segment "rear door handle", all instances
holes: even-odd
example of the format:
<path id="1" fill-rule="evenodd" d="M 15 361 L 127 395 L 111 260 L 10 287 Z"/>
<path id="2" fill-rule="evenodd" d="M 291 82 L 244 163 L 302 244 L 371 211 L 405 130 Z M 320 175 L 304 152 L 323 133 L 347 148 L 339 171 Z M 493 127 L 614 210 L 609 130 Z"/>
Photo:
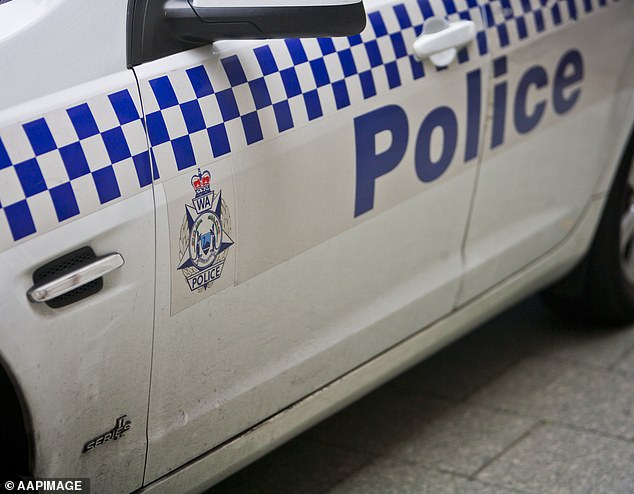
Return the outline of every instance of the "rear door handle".
<path id="1" fill-rule="evenodd" d="M 476 27 L 474 21 L 464 20 L 449 23 L 445 18 L 433 17 L 425 21 L 422 34 L 414 42 L 413 49 L 415 57 L 420 61 L 429 58 L 433 64 L 439 67 L 446 67 L 455 59 L 458 49 L 468 44 L 476 38 Z"/>
<path id="2" fill-rule="evenodd" d="M 27 293 L 28 299 L 32 302 L 43 303 L 54 299 L 104 276 L 123 266 L 125 261 L 120 253 L 114 253 L 97 258 L 85 265 L 64 274 L 58 277 L 33 286 Z"/>

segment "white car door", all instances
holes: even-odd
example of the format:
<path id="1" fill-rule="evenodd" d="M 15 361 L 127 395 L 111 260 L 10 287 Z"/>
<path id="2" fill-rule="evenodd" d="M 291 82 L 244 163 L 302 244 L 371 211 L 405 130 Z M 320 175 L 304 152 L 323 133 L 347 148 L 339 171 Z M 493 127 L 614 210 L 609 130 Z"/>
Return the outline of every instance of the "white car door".
<path id="1" fill-rule="evenodd" d="M 634 45 L 634 3 L 630 1 L 606 0 L 488 0 L 485 5 L 488 41 L 493 59 L 492 100 L 473 210 L 465 246 L 466 276 L 459 303 L 463 304 L 553 248 L 567 236 L 594 194 L 607 191 L 609 180 L 602 180 L 610 164 L 618 162 L 623 137 L 632 118 L 625 111 L 632 88 L 632 76 L 625 62 Z"/>
<path id="2" fill-rule="evenodd" d="M 90 477 L 93 492 L 130 492 L 142 486 L 146 446 L 146 425 L 150 372 L 154 293 L 154 212 L 150 162 L 137 85 L 132 71 L 126 68 L 126 29 L 127 0 L 88 2 L 84 0 L 14 0 L 0 3 L 0 271 L 0 364 L 17 389 L 30 437 L 29 458 L 3 458 L 3 468 L 17 468 L 19 474 L 41 477 Z M 26 297 L 32 286 L 60 282 L 65 273 L 91 265 L 100 274 L 103 268 L 84 247 L 90 248 L 97 257 L 120 254 L 126 264 L 114 271 L 75 290 L 49 303 L 35 303 Z M 45 294 L 41 289 L 30 296 L 36 298 Z"/>
<path id="3" fill-rule="evenodd" d="M 479 5 L 472 0 L 367 0 L 368 24 L 363 34 L 346 38 L 295 39 L 264 41 L 225 41 L 136 66 L 155 164 L 157 217 L 157 270 L 156 321 L 148 433 L 147 483 L 209 450 L 309 394 L 450 312 L 454 305 L 462 273 L 461 249 L 474 183 L 489 75 Z M 478 39 L 458 53 L 458 60 L 445 69 L 415 60 L 412 48 L 425 20 L 434 17 L 474 21 Z"/>

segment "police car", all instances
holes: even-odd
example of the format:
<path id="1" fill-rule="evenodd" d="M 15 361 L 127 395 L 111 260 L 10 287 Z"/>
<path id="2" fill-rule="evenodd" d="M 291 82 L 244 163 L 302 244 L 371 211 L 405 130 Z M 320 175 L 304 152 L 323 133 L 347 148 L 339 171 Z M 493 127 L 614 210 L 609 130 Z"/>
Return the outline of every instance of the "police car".
<path id="1" fill-rule="evenodd" d="M 634 108 L 634 2 L 627 0 L 335 0 L 108 0 L 1 0 L 0 9 L 0 345 L 2 397 L 0 448 L 12 475 L 41 478 L 88 477 L 95 492 L 175 492 L 203 490 L 453 340 L 523 296 L 557 282 L 544 297 L 554 306 L 611 320 L 634 320 L 634 172 L 632 168 Z"/>

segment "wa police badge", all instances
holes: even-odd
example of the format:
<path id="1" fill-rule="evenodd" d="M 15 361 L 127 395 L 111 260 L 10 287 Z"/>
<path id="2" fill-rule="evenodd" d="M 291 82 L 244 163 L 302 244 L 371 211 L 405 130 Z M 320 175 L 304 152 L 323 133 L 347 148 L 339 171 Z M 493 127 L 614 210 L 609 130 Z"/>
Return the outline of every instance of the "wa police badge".
<path id="1" fill-rule="evenodd" d="M 232 246 L 230 217 L 227 205 L 222 198 L 222 191 L 215 192 L 211 187 L 211 172 L 199 170 L 198 174 L 193 176 L 191 182 L 195 192 L 195 196 L 192 201 L 192 206 L 186 205 L 186 214 L 181 227 L 178 270 L 182 272 L 192 292 L 205 290 L 221 277 L 227 254 L 226 250 Z"/>

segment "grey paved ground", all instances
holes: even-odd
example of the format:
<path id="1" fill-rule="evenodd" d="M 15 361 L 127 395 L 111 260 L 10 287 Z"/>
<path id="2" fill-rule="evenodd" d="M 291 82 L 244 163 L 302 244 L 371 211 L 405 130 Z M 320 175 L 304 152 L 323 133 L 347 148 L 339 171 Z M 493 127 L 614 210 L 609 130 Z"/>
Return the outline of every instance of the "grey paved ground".
<path id="1" fill-rule="evenodd" d="M 608 329 L 584 323 L 563 321 L 552 314 L 532 297 L 370 395 L 212 489 L 209 494 L 240 493 L 364 494 L 409 493 L 509 494 L 514 493 L 634 493 L 634 327 Z"/>

